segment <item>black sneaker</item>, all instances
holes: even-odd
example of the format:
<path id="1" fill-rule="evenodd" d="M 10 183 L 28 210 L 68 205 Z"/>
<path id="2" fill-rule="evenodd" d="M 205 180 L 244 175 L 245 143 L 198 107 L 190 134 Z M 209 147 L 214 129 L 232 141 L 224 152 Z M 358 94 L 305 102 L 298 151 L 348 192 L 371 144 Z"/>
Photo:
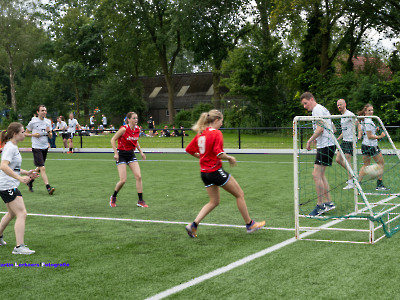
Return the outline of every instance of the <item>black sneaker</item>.
<path id="1" fill-rule="evenodd" d="M 54 187 L 51 187 L 47 188 L 47 190 L 49 194 L 49 195 L 53 195 L 53 194 L 55 190 L 55 188 Z"/>
<path id="2" fill-rule="evenodd" d="M 316 206 L 313 211 L 309 213 L 309 216 L 318 216 L 324 213 L 325 211 L 326 213 L 326 209 L 324 204 L 320 205 L 316 205 Z"/>
<path id="3" fill-rule="evenodd" d="M 382 184 L 376 187 L 377 192 L 378 191 L 387 191 L 391 189 L 386 187 Z"/>
<path id="4" fill-rule="evenodd" d="M 34 192 L 33 187 L 33 181 L 35 180 L 32 180 L 27 183 L 27 184 L 29 192 Z"/>

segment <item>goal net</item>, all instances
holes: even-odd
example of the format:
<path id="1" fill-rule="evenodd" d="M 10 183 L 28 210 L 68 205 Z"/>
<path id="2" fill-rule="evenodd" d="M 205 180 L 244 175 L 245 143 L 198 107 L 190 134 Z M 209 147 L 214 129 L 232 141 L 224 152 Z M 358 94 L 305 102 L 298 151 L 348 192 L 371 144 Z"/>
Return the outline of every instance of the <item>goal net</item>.
<path id="1" fill-rule="evenodd" d="M 367 117 L 338 115 L 325 117 L 296 116 L 293 123 L 295 220 L 296 238 L 306 240 L 364 243 L 372 244 L 385 237 L 390 237 L 400 229 L 400 156 L 395 145 L 380 118 L 373 116 Z M 310 145 L 307 150 L 307 142 L 318 126 L 324 128 L 324 138 L 329 140 L 334 147 L 334 157 L 325 149 L 317 149 L 315 144 Z M 371 137 L 371 133 L 382 138 L 377 140 Z M 307 234 L 308 238 L 301 234 L 306 230 L 313 235 Z"/>

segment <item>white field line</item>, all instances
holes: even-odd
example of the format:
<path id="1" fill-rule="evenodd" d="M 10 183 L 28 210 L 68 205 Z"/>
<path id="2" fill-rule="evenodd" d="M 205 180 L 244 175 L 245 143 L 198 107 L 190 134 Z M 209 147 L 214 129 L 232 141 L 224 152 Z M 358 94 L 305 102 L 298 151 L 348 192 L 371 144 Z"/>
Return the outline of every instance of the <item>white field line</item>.
<path id="1" fill-rule="evenodd" d="M 147 300 L 159 300 L 179 292 L 185 289 L 203 282 L 214 277 L 230 271 L 251 261 L 289 245 L 297 241 L 295 237 L 287 240 L 270 247 L 251 255 L 230 264 L 203 275 L 199 277 L 193 279 L 185 283 L 181 284 L 159 293 L 146 299 Z M 321 228 L 324 228 L 332 226 L 343 221 L 344 220 L 335 220 L 321 226 Z M 300 238 L 304 238 L 319 231 L 309 231 L 304 233 L 300 234 Z"/>
<path id="2" fill-rule="evenodd" d="M 115 221 L 135 222 L 142 223 L 150 223 L 171 224 L 186 225 L 191 222 L 175 221 L 153 220 L 133 219 L 121 218 L 101 217 L 79 216 L 61 215 L 49 214 L 45 214 L 29 213 L 26 215 L 30 216 L 51 217 L 55 218 L 76 219 L 96 220 Z M 245 228 L 245 225 L 220 224 L 206 223 L 201 223 L 202 226 L 224 227 L 237 228 Z M 293 231 L 296 229 L 292 228 L 268 227 L 263 227 L 262 230 L 274 230 L 289 231 Z M 0 212 L 0 214 L 5 214 L 8 212 Z"/>

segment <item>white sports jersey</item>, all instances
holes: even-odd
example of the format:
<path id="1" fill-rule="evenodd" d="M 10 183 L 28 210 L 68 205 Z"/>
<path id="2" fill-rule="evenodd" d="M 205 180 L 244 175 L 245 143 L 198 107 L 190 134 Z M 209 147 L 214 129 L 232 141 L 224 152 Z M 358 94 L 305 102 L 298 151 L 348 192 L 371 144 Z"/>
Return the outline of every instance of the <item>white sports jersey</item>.
<path id="1" fill-rule="evenodd" d="M 378 146 L 378 140 L 376 139 L 369 139 L 367 135 L 367 131 L 369 131 L 373 134 L 371 135 L 376 135 L 376 127 L 374 123 L 371 118 L 365 118 L 361 123 L 363 135 L 363 139 L 362 144 L 368 146 Z"/>
<path id="2" fill-rule="evenodd" d="M 41 119 L 37 117 L 33 117 L 27 126 L 27 129 L 33 134 L 39 133 L 41 137 L 33 137 L 33 135 L 31 139 L 32 141 L 32 148 L 41 149 L 47 149 L 48 147 L 48 137 L 47 128 L 48 126 L 51 131 L 51 121 L 45 117 L 42 121 Z"/>
<path id="3" fill-rule="evenodd" d="M 330 135 L 329 131 L 324 128 L 323 133 L 316 139 L 317 143 L 317 148 L 323 148 L 334 145 L 334 143 L 333 139 Z M 329 116 L 331 115 L 327 109 L 323 106 L 319 104 L 318 104 L 313 108 L 312 112 L 312 116 L 317 116 L 315 117 L 322 116 Z M 330 119 L 326 119 L 327 123 L 328 121 L 329 129 L 333 131 L 333 124 L 331 120 Z M 313 128 L 314 132 L 316 131 L 317 127 L 317 123 L 315 123 L 319 121 L 313 121 Z"/>
<path id="4" fill-rule="evenodd" d="M 71 133 L 75 133 L 76 129 L 76 128 L 78 125 L 78 121 L 74 118 L 72 119 L 68 119 L 68 127 L 67 132 Z"/>
<path id="5" fill-rule="evenodd" d="M 341 125 L 343 141 L 353 142 L 353 135 L 354 131 L 353 124 L 353 118 L 341 118 Z M 347 110 L 346 111 L 342 116 L 356 116 L 351 111 Z"/>
<path id="6" fill-rule="evenodd" d="M 8 141 L 5 145 L 2 152 L 1 156 L 1 160 L 6 160 L 10 162 L 9 166 L 15 173 L 20 174 L 20 170 L 22 161 L 22 158 L 19 151 L 17 146 L 10 141 Z M 0 190 L 2 191 L 17 188 L 20 183 L 17 179 L 12 178 L 0 170 Z"/>
<path id="7" fill-rule="evenodd" d="M 63 121 L 59 122 L 57 122 L 56 130 L 57 129 L 62 130 L 62 132 L 65 132 L 67 127 L 67 124 Z"/>

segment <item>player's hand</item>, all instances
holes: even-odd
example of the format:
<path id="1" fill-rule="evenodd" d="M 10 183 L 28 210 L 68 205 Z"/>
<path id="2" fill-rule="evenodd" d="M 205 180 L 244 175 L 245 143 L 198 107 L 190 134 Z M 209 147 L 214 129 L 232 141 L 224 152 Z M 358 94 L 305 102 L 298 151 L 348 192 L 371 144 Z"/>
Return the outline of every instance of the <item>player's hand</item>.
<path id="1" fill-rule="evenodd" d="M 142 160 L 146 160 L 146 156 L 142 151 L 141 156 L 142 156 Z"/>
<path id="2" fill-rule="evenodd" d="M 114 154 L 114 158 L 117 162 L 119 159 L 119 154 Z"/>
<path id="3" fill-rule="evenodd" d="M 234 167 L 236 164 L 236 158 L 232 156 L 228 156 L 228 160 L 230 164 L 231 167 Z"/>
<path id="4" fill-rule="evenodd" d="M 32 179 L 28 176 L 20 176 L 19 182 L 20 181 L 22 183 L 26 184 L 30 182 L 31 180 Z"/>
<path id="5" fill-rule="evenodd" d="M 34 137 L 39 138 L 41 136 L 40 133 L 36 133 L 31 135 Z"/>

